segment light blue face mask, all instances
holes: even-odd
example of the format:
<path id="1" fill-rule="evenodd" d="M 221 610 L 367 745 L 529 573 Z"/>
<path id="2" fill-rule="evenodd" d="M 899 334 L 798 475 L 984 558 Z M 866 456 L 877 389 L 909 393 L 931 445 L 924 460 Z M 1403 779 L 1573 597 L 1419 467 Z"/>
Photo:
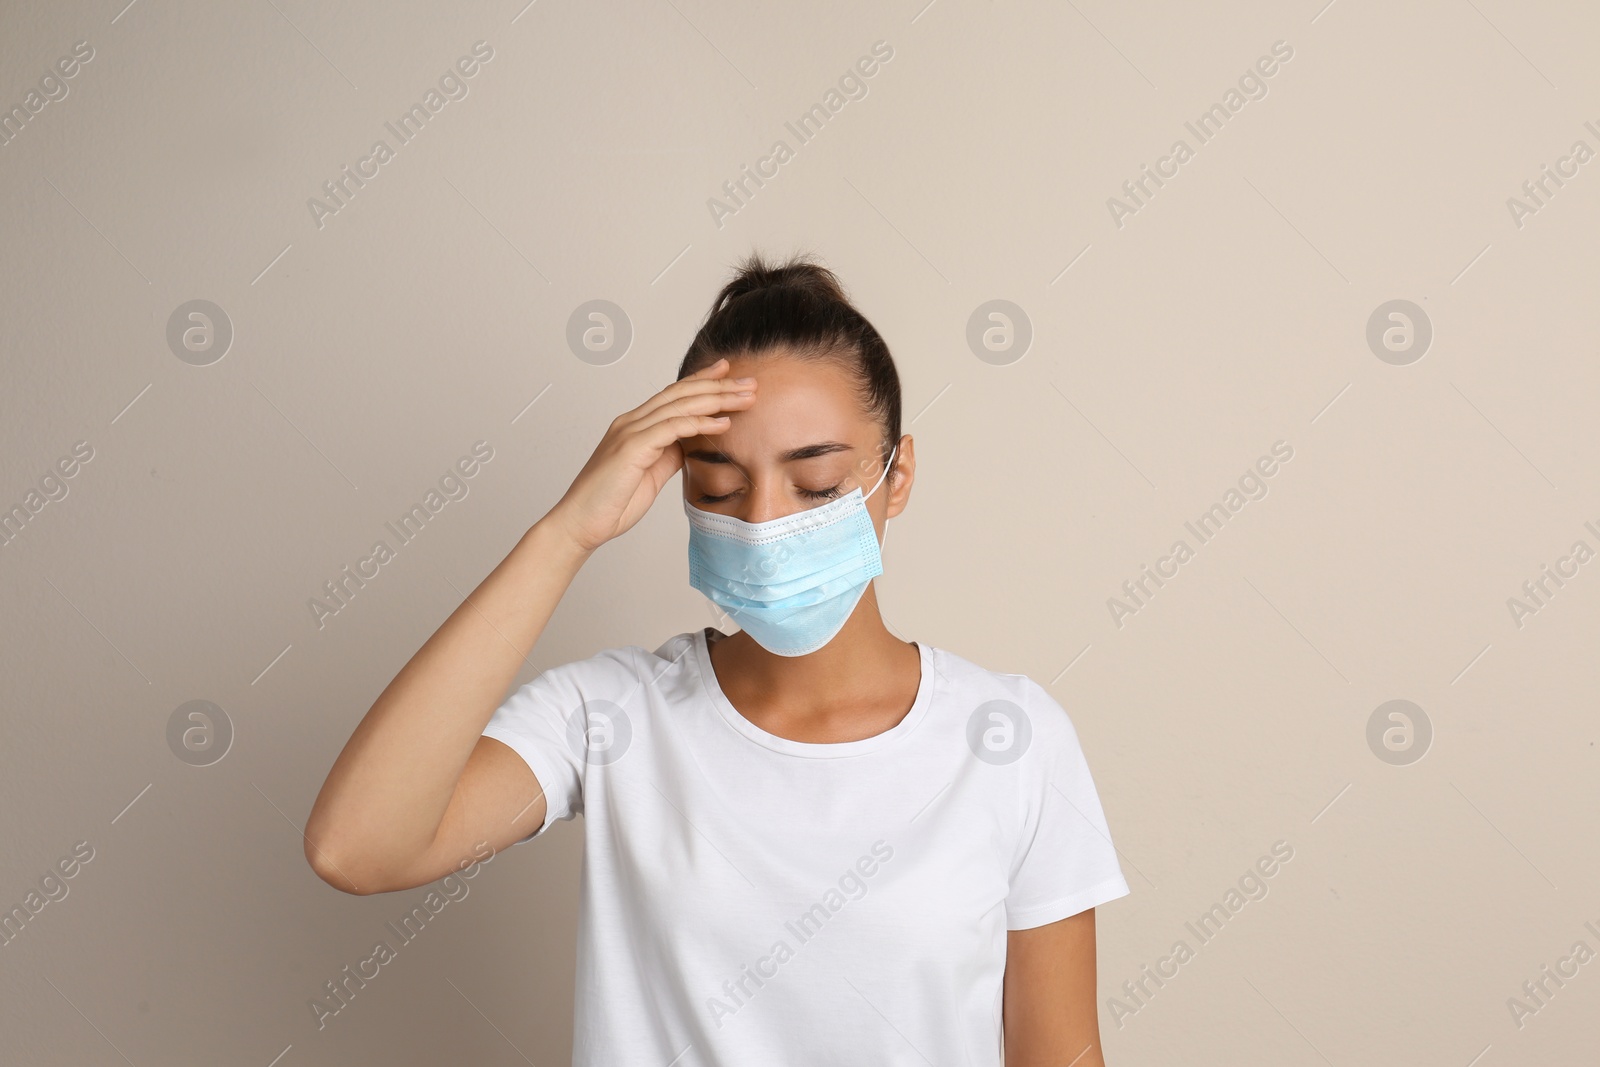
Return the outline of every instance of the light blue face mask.
<path id="1" fill-rule="evenodd" d="M 809 654 L 827 645 L 846 623 L 871 579 L 883 573 L 879 542 L 865 502 L 887 475 L 888 462 L 877 482 L 865 496 L 859 486 L 844 496 L 817 507 L 757 524 L 696 508 L 683 498 L 690 526 L 689 546 L 690 584 L 728 613 L 758 644 L 774 654 L 791 657 Z"/>

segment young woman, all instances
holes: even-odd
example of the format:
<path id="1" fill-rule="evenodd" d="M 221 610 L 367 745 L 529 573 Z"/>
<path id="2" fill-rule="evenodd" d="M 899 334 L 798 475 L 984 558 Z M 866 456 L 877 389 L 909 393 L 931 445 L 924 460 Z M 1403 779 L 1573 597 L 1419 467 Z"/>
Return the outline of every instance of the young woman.
<path id="1" fill-rule="evenodd" d="M 1094 907 L 1128 893 L 1088 767 L 1067 713 L 1027 676 L 986 671 L 949 651 L 895 637 L 881 620 L 874 588 L 886 522 L 906 508 L 916 471 L 912 437 L 901 434 L 901 387 L 887 345 L 826 269 L 800 259 L 774 267 L 753 256 L 720 294 L 670 386 L 614 420 L 569 489 L 404 667 L 373 705 L 334 764 L 306 826 L 306 857 L 323 880 L 362 895 L 421 886 L 507 845 L 538 836 L 556 820 L 585 815 L 573 1063 L 580 1065 L 982 1065 L 1006 1067 L 1102 1066 L 1097 1024 Z M 680 470 L 689 532 L 689 580 L 742 627 L 731 636 L 709 627 L 676 635 L 653 651 L 630 645 L 551 669 L 504 697 L 577 570 L 600 545 L 630 530 Z"/>

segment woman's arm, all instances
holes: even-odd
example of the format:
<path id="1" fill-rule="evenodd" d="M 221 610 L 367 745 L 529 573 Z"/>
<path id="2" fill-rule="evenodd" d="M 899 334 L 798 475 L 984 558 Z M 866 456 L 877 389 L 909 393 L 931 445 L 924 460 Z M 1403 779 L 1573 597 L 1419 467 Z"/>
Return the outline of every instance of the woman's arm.
<path id="1" fill-rule="evenodd" d="M 723 432 L 730 423 L 712 418 L 712 412 L 748 408 L 755 386 L 725 378 L 729 364 L 723 361 L 671 384 L 640 406 L 617 417 L 568 491 L 414 655 L 372 705 L 337 758 L 312 809 L 305 832 L 304 853 L 319 877 L 345 892 L 365 894 L 420 886 L 477 859 L 476 844 L 484 841 L 497 850 L 526 837 L 543 823 L 547 807 L 537 779 L 519 756 L 482 732 L 580 567 L 598 546 L 630 529 L 654 502 L 664 484 L 684 464 L 680 438 Z"/>
<path id="2" fill-rule="evenodd" d="M 1104 1067 L 1098 1027 L 1096 981 L 1095 911 L 1092 907 L 1073 916 L 1035 928 L 1009 931 L 1003 990 L 1003 1024 L 1006 1067 Z"/>
<path id="3" fill-rule="evenodd" d="M 304 852 L 316 873 L 335 888 L 362 895 L 420 885 L 449 873 L 479 839 L 497 851 L 532 833 L 543 823 L 546 807 L 540 785 L 520 757 L 479 735 L 589 552 L 548 517 L 539 521 L 402 668 L 360 722 L 330 771 L 307 822 Z"/>

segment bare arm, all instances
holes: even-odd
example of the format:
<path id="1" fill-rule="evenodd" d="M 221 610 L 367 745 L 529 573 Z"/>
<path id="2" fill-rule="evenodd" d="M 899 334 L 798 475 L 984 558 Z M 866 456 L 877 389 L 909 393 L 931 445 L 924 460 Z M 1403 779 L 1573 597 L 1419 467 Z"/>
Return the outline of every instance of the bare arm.
<path id="1" fill-rule="evenodd" d="M 1098 1028 L 1096 981 L 1095 913 L 1093 908 L 1039 928 L 1009 931 L 1003 994 L 1005 1067 L 1105 1067 Z"/>
<path id="2" fill-rule="evenodd" d="M 475 855 L 473 845 L 485 841 L 496 851 L 526 837 L 543 823 L 547 808 L 537 777 L 510 748 L 481 734 L 579 569 L 599 545 L 631 528 L 653 503 L 665 481 L 684 466 L 680 438 L 722 432 L 729 423 L 714 420 L 713 412 L 746 408 L 755 386 L 726 379 L 727 363 L 719 363 L 668 386 L 638 407 L 618 417 L 560 502 L 534 526 L 403 667 L 367 712 L 333 765 L 310 814 L 305 833 L 305 857 L 321 879 L 346 892 L 365 894 L 411 888 L 447 874 Z"/>
<path id="3" fill-rule="evenodd" d="M 497 850 L 533 832 L 544 821 L 545 805 L 540 786 L 519 755 L 480 734 L 588 553 L 557 525 L 542 518 L 425 643 L 387 686 L 357 727 L 332 768 L 307 822 L 305 856 L 319 876 L 341 890 L 363 894 L 417 886 L 448 873 L 478 839 Z"/>

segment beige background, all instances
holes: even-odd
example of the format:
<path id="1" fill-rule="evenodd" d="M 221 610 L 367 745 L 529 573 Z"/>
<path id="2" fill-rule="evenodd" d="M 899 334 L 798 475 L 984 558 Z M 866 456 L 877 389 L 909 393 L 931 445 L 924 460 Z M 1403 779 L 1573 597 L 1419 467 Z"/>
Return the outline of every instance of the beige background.
<path id="1" fill-rule="evenodd" d="M 1133 892 L 1099 914 L 1102 1025 L 1109 1064 L 1568 1064 L 1594 1055 L 1600 962 L 1589 962 L 1519 1027 L 1506 1002 L 1581 941 L 1600 952 L 1596 712 L 1600 563 L 1590 562 L 1519 628 L 1506 602 L 1579 540 L 1600 549 L 1595 295 L 1600 162 L 1590 162 L 1519 228 L 1506 201 L 1600 123 L 1600 17 L 1578 4 L 1333 2 L 811 5 L 243 2 L 5 4 L 0 104 L 9 109 L 80 39 L 95 55 L 0 153 L 5 388 L 0 393 L 0 507 L 18 506 L 79 440 L 95 454 L 0 552 L 4 692 L 0 905 L 9 911 L 81 840 L 94 856 L 0 953 L 6 1060 L 34 1064 L 554 1064 L 568 1059 L 580 823 L 501 855 L 321 1031 L 307 1003 L 426 893 L 345 897 L 315 879 L 298 832 L 332 759 L 383 684 L 568 484 L 611 417 L 665 385 L 730 264 L 748 250 L 820 252 L 892 345 L 920 458 L 916 496 L 889 536 L 880 596 L 895 631 L 1044 683 L 1076 720 Z M 715 621 L 687 581 L 676 482 L 665 502 L 585 568 L 531 658 L 542 668 Z M 307 603 L 481 439 L 495 458 L 320 631 Z M 1121 229 L 1106 204 L 1280 39 L 1294 58 Z M 494 59 L 320 229 L 306 204 L 481 39 Z M 1106 605 L 1280 439 L 1294 458 L 1123 627 Z M 812 141 L 720 229 L 706 202 L 777 139 L 880 39 L 895 53 Z M 1119 1019 L 1109 998 L 1156 961 L 1279 839 L 1295 857 L 1134 1015 Z M 194 367 L 167 348 L 166 321 L 190 299 L 215 301 L 236 333 L 222 360 Z M 1394 298 L 1424 307 L 1435 337 L 1420 361 L 1391 366 L 1366 346 L 1368 316 Z M 168 720 L 191 699 L 219 705 L 236 733 L 224 759 L 196 768 L 168 748 Z M 619 304 L 636 334 L 623 358 L 597 366 L 568 349 L 568 317 L 592 298 Z M 1367 720 L 1393 698 L 1418 704 L 1435 732 L 1425 759 L 1393 766 L 1368 747 Z M 965 341 L 969 316 L 993 298 L 1022 307 L 1034 340 L 1008 365 L 981 361 Z"/>

